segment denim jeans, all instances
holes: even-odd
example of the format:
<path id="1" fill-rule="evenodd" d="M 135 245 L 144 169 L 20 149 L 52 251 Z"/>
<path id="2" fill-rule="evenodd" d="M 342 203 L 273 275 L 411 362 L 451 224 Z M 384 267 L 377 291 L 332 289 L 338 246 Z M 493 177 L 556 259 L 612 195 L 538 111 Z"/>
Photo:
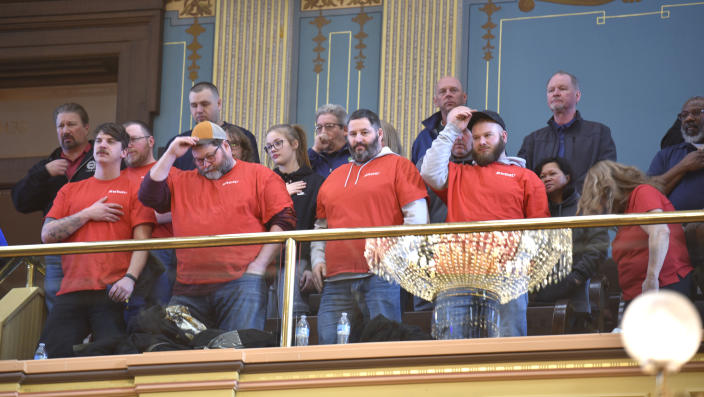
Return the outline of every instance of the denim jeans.
<path id="1" fill-rule="evenodd" d="M 306 268 L 308 261 L 302 258 L 296 265 L 296 269 L 294 283 L 294 293 L 293 312 L 295 316 L 309 312 L 309 305 L 303 298 L 300 291 L 299 283 L 302 275 Z M 280 319 L 281 315 L 282 317 L 284 294 L 285 295 L 284 287 L 285 267 L 282 267 L 279 273 L 277 294 L 278 298 L 276 301 L 278 308 L 277 312 Z"/>
<path id="2" fill-rule="evenodd" d="M 125 335 L 125 326 L 123 318 L 124 304 L 111 301 L 108 297 L 107 290 L 81 291 L 64 294 L 57 296 L 53 309 L 49 314 L 39 342 L 45 342 L 48 358 L 69 357 L 73 356 L 73 345 L 80 344 L 88 334 L 92 334 L 93 341 L 97 342 L 106 339 Z"/>
<path id="3" fill-rule="evenodd" d="M 323 288 L 318 316 L 318 330 L 319 344 L 335 344 L 337 337 L 337 324 L 343 312 L 347 312 L 351 323 L 355 320 L 352 314 L 355 309 L 359 310 L 366 322 L 380 313 L 391 320 L 401 322 L 400 293 L 400 286 L 386 282 L 375 274 L 365 278 L 335 281 L 326 281 Z M 357 340 L 356 335 L 350 335 L 350 343 Z M 353 329 L 360 324 L 350 324 Z"/>
<path id="4" fill-rule="evenodd" d="M 503 304 L 499 304 L 500 323 L 499 337 L 522 336 L 527 336 L 527 318 L 528 294 L 524 292 L 524 294 L 515 299 Z"/>
<path id="5" fill-rule="evenodd" d="M 45 273 L 44 282 L 45 302 L 47 309 L 47 313 L 51 313 L 56 300 L 56 295 L 60 288 L 63 277 L 62 263 L 60 255 L 48 255 L 44 257 L 45 261 Z"/>
<path id="6" fill-rule="evenodd" d="M 255 329 L 264 330 L 266 309 L 266 287 L 263 275 L 245 273 L 240 278 L 230 281 L 215 291 L 207 295 L 197 296 L 173 295 L 168 305 L 183 305 L 189 308 L 191 315 L 202 322 L 209 328 L 216 328 L 227 331 L 246 329 Z"/>

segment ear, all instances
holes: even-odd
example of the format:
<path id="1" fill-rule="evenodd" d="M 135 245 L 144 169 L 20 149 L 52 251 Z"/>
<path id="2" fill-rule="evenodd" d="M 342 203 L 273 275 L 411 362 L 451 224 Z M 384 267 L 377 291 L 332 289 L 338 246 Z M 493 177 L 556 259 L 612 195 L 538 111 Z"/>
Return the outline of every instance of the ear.
<path id="1" fill-rule="evenodd" d="M 122 159 L 126 158 L 128 152 L 128 148 L 127 147 L 123 149 L 122 148 L 120 156 Z"/>
<path id="2" fill-rule="evenodd" d="M 503 130 L 501 134 L 501 138 L 504 143 L 507 143 L 507 131 Z"/>
<path id="3" fill-rule="evenodd" d="M 378 139 L 380 144 L 383 144 L 383 134 L 384 136 L 383 129 L 381 128 L 379 128 L 377 134 L 378 132 Z"/>
<path id="4" fill-rule="evenodd" d="M 298 140 L 294 140 L 292 144 L 291 145 L 294 150 L 294 151 L 298 149 L 299 145 L 299 141 Z"/>
<path id="5" fill-rule="evenodd" d="M 219 110 L 222 110 L 222 98 L 218 98 L 217 102 L 217 106 Z"/>
<path id="6" fill-rule="evenodd" d="M 150 148 L 153 148 L 155 144 L 155 141 L 153 136 L 149 136 L 147 139 L 148 144 Z"/>
<path id="7" fill-rule="evenodd" d="M 569 175 L 565 175 L 566 179 L 566 183 L 569 183 L 571 179 L 571 176 Z"/>
<path id="8" fill-rule="evenodd" d="M 576 92 L 576 99 L 578 103 L 581 98 L 581 92 L 582 91 L 578 90 Z"/>

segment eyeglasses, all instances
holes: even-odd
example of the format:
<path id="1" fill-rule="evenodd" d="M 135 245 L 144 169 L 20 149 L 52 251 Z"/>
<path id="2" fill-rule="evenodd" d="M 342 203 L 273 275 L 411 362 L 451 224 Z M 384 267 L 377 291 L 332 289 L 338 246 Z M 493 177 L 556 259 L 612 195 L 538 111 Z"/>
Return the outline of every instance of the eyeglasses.
<path id="1" fill-rule="evenodd" d="M 266 144 L 264 147 L 267 153 L 270 153 L 272 149 L 276 149 L 278 150 L 282 148 L 284 141 L 285 140 L 279 139 L 272 142 L 274 143 L 271 144 Z"/>
<path id="2" fill-rule="evenodd" d="M 194 163 L 199 166 L 205 165 L 204 164 L 206 160 L 209 163 L 214 163 L 216 154 L 217 152 L 221 147 L 222 146 L 219 146 L 210 154 L 205 155 L 202 159 L 194 157 Z"/>
<path id="3" fill-rule="evenodd" d="M 703 114 L 704 114 L 704 108 L 699 108 L 701 109 L 695 109 L 691 111 L 687 111 L 685 110 L 678 114 L 678 118 L 681 122 L 687 119 L 689 115 L 692 115 L 695 119 Z"/>
<path id="4" fill-rule="evenodd" d="M 318 124 L 314 125 L 315 132 L 317 133 L 323 130 L 323 129 L 328 130 L 330 130 L 337 126 L 341 128 L 345 125 L 337 123 L 336 123 L 327 123 L 323 124 Z"/>
<path id="5" fill-rule="evenodd" d="M 129 144 L 135 144 L 138 140 L 143 139 L 145 139 L 149 137 L 150 136 L 143 136 L 139 137 L 131 137 L 129 140 Z"/>

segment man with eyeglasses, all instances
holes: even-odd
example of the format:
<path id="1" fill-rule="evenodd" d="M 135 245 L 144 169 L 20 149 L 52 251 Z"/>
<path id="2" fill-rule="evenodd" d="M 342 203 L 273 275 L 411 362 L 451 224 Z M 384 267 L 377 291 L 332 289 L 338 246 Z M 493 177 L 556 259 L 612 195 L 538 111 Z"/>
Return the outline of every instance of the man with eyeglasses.
<path id="1" fill-rule="evenodd" d="M 209 82 L 198 82 L 190 89 L 189 96 L 189 102 L 192 119 L 197 123 L 205 121 L 209 121 L 217 124 L 224 129 L 229 126 L 234 126 L 240 129 L 245 135 L 251 144 L 253 155 L 252 162 L 256 163 L 260 162 L 256 139 L 254 135 L 249 131 L 242 127 L 231 124 L 221 119 L 222 103 L 217 87 Z M 175 167 L 182 170 L 191 170 L 195 168 L 193 161 L 192 150 L 187 150 L 183 155 L 174 162 Z M 190 137 L 193 130 L 188 130 L 177 136 L 184 137 Z M 175 138 L 174 136 L 165 146 L 168 148 Z"/>
<path id="2" fill-rule="evenodd" d="M 43 225 L 41 235 L 43 243 L 72 242 L 86 242 L 110 240 L 145 239 L 150 238 L 155 216 L 152 210 L 143 206 L 137 198 L 138 183 L 120 170 L 122 159 L 126 157 L 130 137 L 121 125 L 114 123 L 105 123 L 97 128 L 93 152 L 96 163 L 95 175 L 85 180 L 64 185 L 58 193 Z M 45 342 L 49 358 L 74 356 L 73 346 L 80 343 L 90 333 L 96 342 L 125 336 L 124 304 L 130 297 L 146 263 L 147 251 L 128 251 L 62 255 L 63 277 L 54 308 L 49 314 L 40 341 Z"/>
<path id="3" fill-rule="evenodd" d="M 581 193 L 584 180 L 589 169 L 596 163 L 602 160 L 608 160 L 617 161 L 617 151 L 609 127 L 601 123 L 584 120 L 576 107 L 581 97 L 578 79 L 573 75 L 564 71 L 559 71 L 552 75 L 547 84 L 547 103 L 553 115 L 548 121 L 546 127 L 536 130 L 525 137 L 517 156 L 526 160 L 526 168 L 533 170 L 542 160 L 547 158 L 562 157 L 568 160 L 574 172 L 574 188 Z"/>
<path id="4" fill-rule="evenodd" d="M 704 209 L 704 97 L 696 96 L 686 100 L 678 117 L 681 122 L 681 132 L 684 142 L 676 145 L 664 148 L 657 153 L 652 161 L 648 171 L 648 175 L 655 176 L 664 186 L 665 191 L 676 210 L 687 210 Z"/>
<path id="5" fill-rule="evenodd" d="M 467 95 L 462 86 L 461 82 L 457 78 L 450 76 L 444 76 L 438 80 L 434 87 L 433 99 L 433 103 L 439 110 L 421 122 L 424 128 L 418 135 L 414 141 L 412 148 L 411 161 L 418 166 L 420 161 L 444 127 L 446 123 L 448 113 L 454 108 L 465 104 L 467 100 Z"/>
<path id="6" fill-rule="evenodd" d="M 176 267 L 175 253 L 173 249 L 150 250 L 151 255 L 159 259 L 160 265 L 155 265 L 152 261 L 148 261 L 147 268 L 149 281 L 139 285 L 128 305 L 128 324 L 130 318 L 137 313 L 140 308 L 151 303 L 166 305 L 170 299 L 172 286 L 175 279 Z M 124 172 L 139 185 L 156 161 L 153 153 L 155 142 L 151 129 L 144 122 L 133 120 L 122 124 L 130 138 L 125 161 L 127 167 Z M 152 238 L 172 237 L 173 233 L 170 219 L 171 213 L 157 215 L 157 221 L 152 232 Z M 165 268 L 160 275 L 156 270 L 160 271 L 161 265 Z"/>
<path id="7" fill-rule="evenodd" d="M 344 108 L 339 105 L 331 104 L 326 104 L 317 109 L 315 116 L 316 122 L 314 126 L 315 134 L 315 138 L 313 146 L 308 149 L 308 154 L 311 164 L 311 168 L 321 176 L 326 177 L 336 168 L 352 161 L 346 137 L 347 129 L 346 120 L 347 114 Z"/>
<path id="8" fill-rule="evenodd" d="M 12 189 L 12 198 L 15 208 L 22 213 L 30 213 L 36 211 L 42 211 L 44 215 L 49 211 L 58 191 L 68 183 L 88 179 L 95 174 L 96 164 L 93 154 L 93 143 L 89 138 L 89 118 L 87 112 L 79 103 L 64 103 L 56 108 L 53 114 L 59 145 L 47 158 L 41 160 L 30 168 L 26 176 L 14 185 Z M 51 311 L 63 276 L 60 255 L 46 255 L 45 260 L 46 271 L 44 281 L 45 299 L 47 310 Z"/>
<path id="9" fill-rule="evenodd" d="M 139 194 L 140 201 L 160 213 L 172 212 L 173 234 L 178 237 L 294 230 L 296 222 L 292 201 L 281 178 L 265 166 L 233 159 L 226 132 L 218 125 L 207 120 L 196 125 L 189 137 L 176 137 L 167 150 L 145 176 Z M 177 275 L 169 305 L 185 305 L 193 316 L 209 327 L 230 330 L 253 328 L 263 330 L 265 322 L 266 288 L 264 277 L 265 269 L 279 251 L 279 244 L 268 244 L 186 249 L 177 249 Z M 192 150 L 196 169 L 188 171 L 171 170 L 172 164 L 188 150 Z"/>
<path id="10" fill-rule="evenodd" d="M 336 168 L 324 182 L 318 193 L 315 228 L 349 228 L 428 223 L 428 216 L 425 186 L 416 167 L 408 160 L 394 153 L 387 147 L 381 144 L 383 133 L 378 116 L 370 110 L 360 109 L 351 114 L 347 126 L 347 139 L 354 162 Z M 318 315 L 318 334 L 320 344 L 336 343 L 336 326 L 343 311 L 349 314 L 360 311 L 366 321 L 380 314 L 397 322 L 401 322 L 400 287 L 370 273 L 364 254 L 365 244 L 364 239 L 321 242 L 312 242 L 311 249 L 314 284 L 322 293 Z M 352 331 L 349 341 L 356 341 L 360 335 L 353 331 L 362 327 L 352 318 Z"/>

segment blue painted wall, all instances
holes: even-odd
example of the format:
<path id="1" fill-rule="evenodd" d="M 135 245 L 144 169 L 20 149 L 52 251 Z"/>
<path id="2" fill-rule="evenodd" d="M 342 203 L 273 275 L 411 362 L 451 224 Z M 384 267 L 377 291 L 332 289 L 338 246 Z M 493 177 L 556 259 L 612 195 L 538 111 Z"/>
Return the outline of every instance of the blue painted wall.
<path id="1" fill-rule="evenodd" d="M 493 59 L 489 61 L 488 77 L 486 60 L 482 59 L 487 15 L 478 9 L 483 5 L 464 3 L 463 35 L 468 44 L 461 58 L 467 64 L 465 80 L 468 88 L 470 105 L 475 108 L 499 109 L 507 124 L 509 135 L 508 152 L 516 155 L 524 136 L 545 125 L 551 114 L 546 104 L 545 86 L 552 72 L 562 69 L 573 73 L 580 79 L 582 98 L 578 107 L 584 118 L 602 122 L 610 127 L 617 146 L 619 161 L 646 170 L 659 147 L 660 139 L 672 124 L 686 99 L 704 93 L 704 53 L 700 49 L 704 31 L 704 3 L 647 0 L 636 3 L 615 2 L 596 7 L 558 5 L 537 1 L 534 9 L 528 13 L 518 10 L 518 2 L 496 3 L 502 8 L 491 16 L 497 27 L 492 30 Z"/>
<path id="2" fill-rule="evenodd" d="M 156 148 L 165 146 L 170 138 L 184 131 L 191 129 L 193 125 L 189 109 L 188 92 L 194 83 L 190 80 L 188 68 L 191 62 L 188 58 L 192 52 L 186 48 L 193 40 L 193 36 L 185 32 L 193 24 L 194 18 L 177 18 L 178 11 L 165 11 L 161 84 L 160 113 L 154 120 L 154 133 L 156 140 Z M 214 40 L 215 18 L 198 18 L 198 23 L 206 30 L 196 38 L 202 46 L 198 53 L 201 57 L 198 61 L 198 76 L 195 82 L 212 80 L 212 71 L 214 47 Z"/>
<path id="3" fill-rule="evenodd" d="M 359 9 L 349 9 L 324 11 L 323 15 L 332 22 L 323 27 L 322 34 L 327 38 L 323 45 L 325 51 L 320 55 L 324 60 L 322 72 L 317 75 L 314 71 L 314 60 L 317 54 L 312 51 L 317 44 L 312 40 L 318 33 L 318 28 L 310 23 L 318 15 L 318 11 L 300 13 L 296 22 L 298 31 L 298 63 L 297 86 L 292 96 L 297 102 L 292 122 L 302 125 L 308 133 L 311 146 L 313 137 L 314 114 L 317 107 L 329 103 L 339 104 L 350 112 L 362 107 L 378 112 L 379 79 L 380 67 L 382 12 L 380 7 L 373 7 L 364 11 L 373 18 L 364 25 L 364 31 L 369 35 L 363 41 L 367 47 L 363 50 L 365 67 L 359 71 L 355 68 L 358 50 L 353 47 L 359 42 L 353 36 L 359 32 L 359 25 L 351 19 L 359 13 Z"/>

